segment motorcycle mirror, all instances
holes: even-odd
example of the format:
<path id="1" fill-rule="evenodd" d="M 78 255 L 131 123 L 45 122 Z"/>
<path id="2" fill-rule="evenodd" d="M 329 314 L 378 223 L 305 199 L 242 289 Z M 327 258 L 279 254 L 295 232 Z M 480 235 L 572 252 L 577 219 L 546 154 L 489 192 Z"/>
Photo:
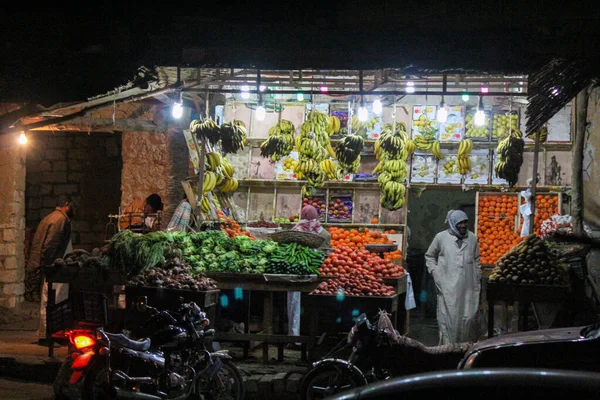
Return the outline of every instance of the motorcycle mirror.
<path id="1" fill-rule="evenodd" d="M 137 310 L 141 312 L 145 312 L 147 308 L 147 296 L 141 296 L 137 298 L 136 306 Z"/>

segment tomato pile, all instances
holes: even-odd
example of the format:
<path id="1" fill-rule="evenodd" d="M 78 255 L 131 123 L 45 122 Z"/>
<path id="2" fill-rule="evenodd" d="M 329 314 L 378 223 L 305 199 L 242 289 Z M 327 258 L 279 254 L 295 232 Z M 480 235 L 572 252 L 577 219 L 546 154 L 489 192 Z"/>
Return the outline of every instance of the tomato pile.
<path id="1" fill-rule="evenodd" d="M 383 259 L 377 255 L 363 249 L 354 249 L 347 246 L 343 246 L 335 249 L 324 261 L 319 270 L 322 275 L 329 276 L 346 276 L 359 274 L 363 276 L 380 277 L 398 277 L 404 275 L 404 271 L 403 267 L 395 264 L 389 260 Z"/>
<path id="2" fill-rule="evenodd" d="M 361 275 L 363 276 L 343 277 L 336 279 L 323 282 L 312 292 L 313 294 L 330 295 L 359 296 L 393 296 L 395 293 L 394 289 L 390 286 L 385 285 L 382 280 L 371 276 Z"/>

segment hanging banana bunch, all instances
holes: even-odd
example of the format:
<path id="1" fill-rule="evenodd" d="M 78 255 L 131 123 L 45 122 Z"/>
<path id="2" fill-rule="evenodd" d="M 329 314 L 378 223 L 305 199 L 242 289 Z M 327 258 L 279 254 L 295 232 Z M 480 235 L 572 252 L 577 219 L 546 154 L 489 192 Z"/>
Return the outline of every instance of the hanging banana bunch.
<path id="1" fill-rule="evenodd" d="M 465 175 L 471 171 L 471 165 L 470 154 L 473 148 L 473 144 L 471 139 L 464 139 L 460 141 L 457 159 L 458 165 L 458 170 L 461 175 Z"/>
<path id="2" fill-rule="evenodd" d="M 394 125 L 390 124 L 385 124 L 383 128 L 379 139 L 378 140 L 380 148 L 389 153 L 394 154 L 398 152 L 404 147 L 403 144 L 405 141 L 409 139 L 408 135 L 406 131 L 406 126 L 403 122 L 399 122 Z"/>
<path id="3" fill-rule="evenodd" d="M 276 126 L 274 126 L 269 129 L 269 138 L 261 144 L 261 156 L 269 159 L 273 162 L 275 162 L 290 154 L 293 149 L 295 144 L 294 137 L 295 128 L 290 121 L 281 119 Z"/>
<path id="4" fill-rule="evenodd" d="M 327 131 L 329 136 L 339 133 L 341 126 L 341 122 L 337 116 L 330 116 L 329 119 L 328 131 Z"/>
<path id="5" fill-rule="evenodd" d="M 545 143 L 547 140 L 548 134 L 548 130 L 546 125 L 542 127 L 539 132 L 535 133 L 529 135 L 529 138 L 535 140 L 538 135 L 539 137 L 539 142 L 541 143 Z"/>
<path id="6" fill-rule="evenodd" d="M 360 154 L 364 147 L 364 140 L 362 136 L 352 133 L 343 137 L 338 143 L 335 150 L 337 160 L 343 169 L 350 173 L 355 173 L 360 165 Z"/>
<path id="7" fill-rule="evenodd" d="M 221 135 L 220 128 L 216 123 L 216 122 L 209 118 L 206 118 L 201 121 L 197 120 L 193 120 L 190 124 L 190 132 L 196 135 L 200 139 L 206 139 L 210 144 L 214 146 L 221 139 Z"/>
<path id="8" fill-rule="evenodd" d="M 222 179 L 219 181 L 217 181 L 217 187 L 222 193 L 226 193 L 231 192 L 236 190 L 238 186 L 238 182 L 236 178 L 234 178 L 234 170 L 233 168 L 226 158 L 223 157 L 221 160 L 221 164 L 218 171 L 222 173 Z"/>
<path id="9" fill-rule="evenodd" d="M 222 124 L 220 129 L 221 133 L 221 148 L 225 154 L 236 153 L 240 150 L 244 148 L 244 144 L 247 138 L 247 132 L 244 122 L 237 120 L 233 120 L 235 121 Z"/>
<path id="10" fill-rule="evenodd" d="M 330 143 L 329 133 L 330 125 L 330 118 L 327 114 L 314 110 L 308 113 L 306 121 L 301 125 L 300 134 L 295 141 L 299 156 L 298 162 L 295 166 L 294 171 L 299 179 L 305 179 L 306 183 L 302 188 L 303 195 L 308 196 L 315 194 L 316 190 L 323 187 L 329 175 L 324 169 L 324 167 L 329 167 L 330 163 L 322 163 L 326 160 L 334 153 Z"/>
<path id="11" fill-rule="evenodd" d="M 497 158 L 494 170 L 497 177 L 507 180 L 511 187 L 515 185 L 518 181 L 518 177 L 523 161 L 523 157 L 524 141 L 522 137 L 522 133 L 517 129 L 512 131 L 509 136 L 499 142 L 496 150 Z"/>

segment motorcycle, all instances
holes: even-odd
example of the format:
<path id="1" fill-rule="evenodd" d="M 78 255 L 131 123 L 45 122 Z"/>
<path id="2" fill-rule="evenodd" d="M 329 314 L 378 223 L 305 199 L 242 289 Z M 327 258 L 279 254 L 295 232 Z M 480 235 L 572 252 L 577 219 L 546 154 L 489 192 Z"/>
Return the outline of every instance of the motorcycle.
<path id="1" fill-rule="evenodd" d="M 54 384 L 56 399 L 143 399 L 148 400 L 201 398 L 243 400 L 245 392 L 242 376 L 227 351 L 210 351 L 211 338 L 215 333 L 214 329 L 207 329 L 210 322 L 205 313 L 193 302 L 181 304 L 178 313 L 158 310 L 147 305 L 146 297 L 138 299 L 137 310 L 151 314 L 149 320 L 141 327 L 141 331 L 149 333 L 147 338 L 135 340 L 125 335 L 109 333 L 100 328 L 94 330 L 87 328 L 72 329 L 66 332 L 70 345 L 69 357 L 64 362 Z"/>
<path id="2" fill-rule="evenodd" d="M 377 322 L 372 325 L 364 313 L 360 315 L 346 337 L 335 346 L 320 360 L 312 364 L 312 368 L 303 378 L 300 385 L 300 396 L 304 400 L 322 399 L 340 392 L 398 376 L 448 369 L 455 369 L 469 348 L 470 344 L 457 344 L 428 347 L 415 340 L 401 336 L 393 327 L 386 311 L 380 311 L 377 316 Z M 351 349 L 350 355 L 346 358 L 331 357 L 347 350 Z"/>

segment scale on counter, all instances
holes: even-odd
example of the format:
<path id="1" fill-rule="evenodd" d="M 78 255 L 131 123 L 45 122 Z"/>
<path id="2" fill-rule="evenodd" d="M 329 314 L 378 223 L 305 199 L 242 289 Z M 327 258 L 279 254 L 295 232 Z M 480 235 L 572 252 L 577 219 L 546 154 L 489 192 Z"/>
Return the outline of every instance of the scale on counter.
<path id="1" fill-rule="evenodd" d="M 365 244 L 365 249 L 373 253 L 381 253 L 390 252 L 394 251 L 398 249 L 398 245 L 396 244 Z"/>

